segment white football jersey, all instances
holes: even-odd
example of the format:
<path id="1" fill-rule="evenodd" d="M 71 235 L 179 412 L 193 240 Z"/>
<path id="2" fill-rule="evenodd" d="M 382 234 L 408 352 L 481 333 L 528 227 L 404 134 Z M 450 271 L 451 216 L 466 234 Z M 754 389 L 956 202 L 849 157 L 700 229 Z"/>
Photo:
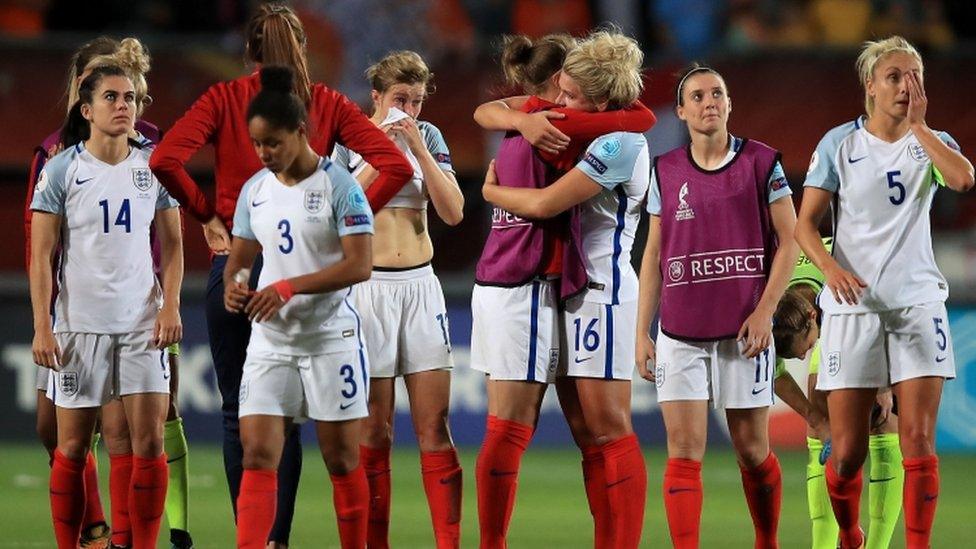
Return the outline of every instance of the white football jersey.
<path id="1" fill-rule="evenodd" d="M 244 185 L 238 199 L 233 226 L 233 236 L 257 241 L 261 244 L 263 263 L 258 283 L 260 289 L 281 280 L 319 271 L 343 259 L 340 237 L 373 232 L 372 213 L 362 189 L 349 173 L 324 157 L 313 175 L 291 186 L 285 186 L 270 170 L 262 169 Z M 317 355 L 361 347 L 360 318 L 349 297 L 350 288 L 332 292 L 296 295 L 269 321 L 254 323 L 248 351 L 298 355 Z"/>
<path id="2" fill-rule="evenodd" d="M 584 253 L 589 284 L 584 297 L 584 301 L 612 304 L 636 300 L 638 295 L 638 279 L 631 263 L 631 252 L 641 213 L 641 206 L 647 192 L 649 182 L 650 162 L 647 141 L 641 133 L 616 132 L 602 136 L 591 143 L 582 159 L 576 167 L 604 188 L 600 193 L 581 204 L 581 227 Z"/>
<path id="3" fill-rule="evenodd" d="M 894 143 L 886 142 L 867 132 L 862 117 L 831 130 L 822 138 L 812 158 L 804 186 L 817 187 L 834 193 L 832 207 L 834 226 L 833 255 L 841 267 L 857 275 L 867 285 L 858 304 L 853 306 L 837 302 L 828 289 L 820 294 L 819 304 L 828 314 L 881 311 L 946 300 L 949 286 L 936 265 L 931 242 L 930 209 L 936 190 L 944 183 L 924 149 L 911 131 Z M 945 143 L 958 150 L 956 142 L 945 132 L 936 132 Z"/>
<path id="4" fill-rule="evenodd" d="M 119 334 L 152 329 L 162 301 L 161 288 L 154 273 L 150 242 L 150 227 L 157 211 L 178 206 L 149 170 L 148 161 L 153 147 L 144 140 L 139 147 L 134 146 L 126 159 L 115 165 L 109 165 L 96 158 L 80 143 L 61 152 L 49 161 L 39 176 L 31 206 L 31 210 L 50 213 L 62 216 L 60 265 L 57 271 L 59 290 L 55 305 L 54 332 L 79 332 L 101 334 Z"/>

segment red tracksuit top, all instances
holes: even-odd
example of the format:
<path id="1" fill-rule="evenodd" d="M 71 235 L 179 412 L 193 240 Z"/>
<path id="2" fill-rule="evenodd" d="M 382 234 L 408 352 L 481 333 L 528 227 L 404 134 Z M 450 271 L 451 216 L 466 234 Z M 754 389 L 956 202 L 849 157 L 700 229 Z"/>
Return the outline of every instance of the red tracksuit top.
<path id="1" fill-rule="evenodd" d="M 247 128 L 246 112 L 250 102 L 260 90 L 260 75 L 256 72 L 250 75 L 211 86 L 168 131 L 150 158 L 150 168 L 169 193 L 200 222 L 207 222 L 216 214 L 230 231 L 239 193 L 245 182 L 263 167 L 253 147 Z M 365 116 L 357 105 L 340 93 L 317 82 L 312 85 L 308 119 L 308 142 L 316 153 L 325 156 L 330 154 L 335 144 L 340 143 L 363 156 L 380 174 L 365 193 L 374 211 L 381 209 L 412 177 L 413 169 L 397 146 Z M 215 207 L 185 170 L 184 165 L 198 150 L 208 143 L 214 144 L 215 154 L 216 205 Z"/>

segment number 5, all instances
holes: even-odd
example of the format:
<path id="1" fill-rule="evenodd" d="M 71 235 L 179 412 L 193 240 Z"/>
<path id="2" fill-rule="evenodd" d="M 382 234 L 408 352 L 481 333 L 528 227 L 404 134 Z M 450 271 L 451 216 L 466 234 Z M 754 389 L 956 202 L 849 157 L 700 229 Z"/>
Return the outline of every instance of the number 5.
<path id="1" fill-rule="evenodd" d="M 903 184 L 899 181 L 895 180 L 895 177 L 902 175 L 900 170 L 886 172 L 889 189 L 897 189 L 897 197 L 893 196 L 888 197 L 890 202 L 894 205 L 899 205 L 904 202 L 906 195 L 906 190 Z"/>
<path id="2" fill-rule="evenodd" d="M 943 322 L 943 318 L 933 317 L 936 335 L 940 340 L 937 344 L 940 351 L 945 351 L 947 348 L 947 337 L 945 332 L 941 326 Z"/>

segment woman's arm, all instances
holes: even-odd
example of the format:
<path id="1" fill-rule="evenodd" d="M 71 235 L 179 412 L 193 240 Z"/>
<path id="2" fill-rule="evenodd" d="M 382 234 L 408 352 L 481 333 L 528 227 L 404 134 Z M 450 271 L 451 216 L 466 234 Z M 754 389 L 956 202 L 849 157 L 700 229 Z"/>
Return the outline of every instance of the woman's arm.
<path id="1" fill-rule="evenodd" d="M 279 281 L 260 290 L 251 297 L 244 309 L 252 321 L 260 322 L 272 318 L 293 294 L 316 294 L 337 291 L 368 279 L 372 271 L 372 234 L 363 233 L 339 237 L 343 252 L 343 258 L 334 264 L 315 272 Z"/>
<path id="2" fill-rule="evenodd" d="M 807 398 L 792 376 L 788 371 L 784 371 L 782 375 L 776 377 L 774 383 L 775 394 L 803 418 L 821 441 L 826 441 L 829 437 L 829 429 L 826 418 L 819 411 Z"/>
<path id="3" fill-rule="evenodd" d="M 650 215 L 648 234 L 641 262 L 639 277 L 639 288 L 637 318 L 637 331 L 635 355 L 635 361 L 638 372 L 643 378 L 649 381 L 655 381 L 655 373 L 652 367 L 647 366 L 649 361 L 652 366 L 656 358 L 656 350 L 654 342 L 650 339 L 650 331 L 653 320 L 658 311 L 662 281 L 660 267 L 661 224 L 659 215 Z"/>
<path id="4" fill-rule="evenodd" d="M 416 123 L 413 119 L 407 118 L 393 125 L 393 132 L 403 135 L 406 140 L 411 152 L 419 162 L 427 192 L 439 217 L 449 226 L 456 226 L 463 218 L 464 197 L 460 190 L 454 174 L 442 168 L 434 157 Z M 443 144 L 443 140 L 436 128 L 429 126 L 429 132 L 435 132 L 433 139 L 439 144 Z M 447 149 L 445 144 L 442 149 L 447 156 Z"/>
<path id="5" fill-rule="evenodd" d="M 738 334 L 738 339 L 747 341 L 747 345 L 742 353 L 751 359 L 769 347 L 772 337 L 772 317 L 791 277 L 799 254 L 798 248 L 793 236 L 796 225 L 796 216 L 791 197 L 785 196 L 774 201 L 769 207 L 772 223 L 779 245 L 773 259 L 765 288 L 756 307 L 743 324 Z"/>
<path id="6" fill-rule="evenodd" d="M 598 194 L 604 189 L 581 170 L 577 168 L 572 169 L 551 185 L 541 189 L 505 187 L 499 185 L 495 173 L 494 160 L 489 165 L 483 188 L 483 196 L 485 200 L 515 215 L 528 219 L 544 219 L 553 217 L 577 204 L 581 203 Z"/>
<path id="7" fill-rule="evenodd" d="M 40 146 L 36 150 L 32 159 L 28 176 L 25 206 L 24 226 L 25 230 L 25 265 L 29 273 L 31 262 L 32 247 L 31 242 L 31 231 L 33 212 L 31 208 L 31 204 L 39 175 L 47 160 L 47 153 Z"/>
<path id="8" fill-rule="evenodd" d="M 53 288 L 53 272 L 52 263 L 57 245 L 59 241 L 62 216 L 45 212 L 33 211 L 31 239 L 31 259 L 29 269 L 29 281 L 34 330 L 32 349 L 34 362 L 41 366 L 56 369 L 60 368 L 60 350 L 54 337 L 51 316 L 51 307 Z"/>
<path id="9" fill-rule="evenodd" d="M 413 168 L 402 153 L 384 133 L 367 118 L 357 106 L 344 96 L 337 94 L 340 98 L 334 119 L 334 126 L 338 132 L 339 142 L 351 150 L 360 154 L 364 160 L 379 172 L 379 176 L 371 183 L 366 191 L 366 196 L 373 211 L 381 210 L 409 181 L 413 174 Z"/>
<path id="10" fill-rule="evenodd" d="M 154 339 L 158 348 L 164 348 L 182 340 L 182 324 L 180 314 L 180 295 L 184 273 L 184 264 L 181 223 L 179 207 L 156 210 L 154 223 L 161 247 L 161 269 L 160 274 L 163 292 L 163 305 L 157 317 L 154 332 Z"/>
<path id="11" fill-rule="evenodd" d="M 525 104 L 529 100 L 529 96 L 520 96 L 487 102 L 479 106 L 474 113 L 474 119 L 483 129 L 495 131 L 517 131 L 536 148 L 551 154 L 557 154 L 568 146 L 571 138 L 555 127 L 549 120 L 564 118 L 565 114 L 550 110 L 528 113 L 522 110 Z"/>
<path id="12" fill-rule="evenodd" d="M 838 303 L 856 304 L 866 284 L 858 277 L 842 268 L 825 248 L 818 227 L 833 198 L 832 192 L 816 187 L 805 187 L 796 223 L 795 236 L 796 241 L 805 254 L 824 274 L 827 285 Z"/>
<path id="13" fill-rule="evenodd" d="M 974 167 L 960 152 L 950 147 L 928 127 L 925 118 L 927 107 L 927 99 L 922 83 L 916 74 L 912 72 L 905 73 L 909 95 L 908 117 L 912 131 L 925 151 L 931 159 L 936 169 L 941 173 L 947 187 L 958 192 L 966 192 L 972 189 L 974 185 Z"/>

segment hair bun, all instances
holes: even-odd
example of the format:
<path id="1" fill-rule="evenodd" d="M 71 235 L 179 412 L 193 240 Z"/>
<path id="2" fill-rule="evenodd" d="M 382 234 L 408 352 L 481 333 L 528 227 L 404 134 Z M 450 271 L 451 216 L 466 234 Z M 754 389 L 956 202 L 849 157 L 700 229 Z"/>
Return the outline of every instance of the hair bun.
<path id="1" fill-rule="evenodd" d="M 269 65 L 263 67 L 260 72 L 260 78 L 262 91 L 268 91 L 282 93 L 292 93 L 294 89 L 294 72 L 290 67 L 278 65 Z"/>

